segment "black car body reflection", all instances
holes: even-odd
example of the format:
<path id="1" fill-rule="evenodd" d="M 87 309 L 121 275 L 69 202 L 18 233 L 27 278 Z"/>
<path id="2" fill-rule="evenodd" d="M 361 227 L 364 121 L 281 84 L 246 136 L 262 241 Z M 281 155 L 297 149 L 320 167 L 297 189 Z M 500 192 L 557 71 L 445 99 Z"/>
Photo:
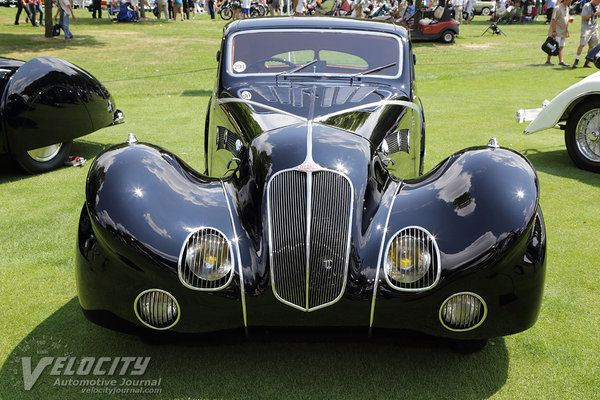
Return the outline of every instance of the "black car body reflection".
<path id="1" fill-rule="evenodd" d="M 529 328 L 537 318 L 543 291 L 546 246 L 544 222 L 539 205 L 539 181 L 530 163 L 517 152 L 491 144 L 454 153 L 428 173 L 422 175 L 425 136 L 423 111 L 415 89 L 411 46 L 405 29 L 389 23 L 329 18 L 273 18 L 232 22 L 226 27 L 218 59 L 217 85 L 209 104 L 205 129 L 205 172 L 197 172 L 171 153 L 159 147 L 139 142 L 133 138 L 100 154 L 90 169 L 78 234 L 77 277 L 80 303 L 87 317 L 106 327 L 138 331 L 205 332 L 224 329 L 281 326 L 364 327 L 366 333 L 381 328 L 410 329 L 480 347 L 487 338 L 515 333 Z M 381 43 L 388 49 L 381 58 Z"/>
<path id="2" fill-rule="evenodd" d="M 123 116 L 115 108 L 113 98 L 103 85 L 89 73 L 66 61 L 48 57 L 38 57 L 27 62 L 11 59 L 0 58 L 0 153 L 10 153 L 23 169 L 31 173 L 43 172 L 61 165 L 67 157 L 72 140 L 108 126 L 121 122 Z"/>

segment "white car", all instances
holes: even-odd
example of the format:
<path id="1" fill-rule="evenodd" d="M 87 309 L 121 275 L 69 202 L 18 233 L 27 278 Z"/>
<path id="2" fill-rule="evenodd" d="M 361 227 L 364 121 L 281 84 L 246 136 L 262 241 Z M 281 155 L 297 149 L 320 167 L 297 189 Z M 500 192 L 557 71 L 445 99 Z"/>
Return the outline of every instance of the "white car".
<path id="1" fill-rule="evenodd" d="M 563 91 L 551 101 L 544 101 L 542 108 L 534 109 L 522 109 L 517 111 L 517 119 L 521 122 L 532 121 L 523 133 L 528 134 L 555 127 L 565 130 L 565 141 L 568 153 L 572 160 L 579 168 L 595 172 L 600 172 L 600 71 L 587 77 Z"/>

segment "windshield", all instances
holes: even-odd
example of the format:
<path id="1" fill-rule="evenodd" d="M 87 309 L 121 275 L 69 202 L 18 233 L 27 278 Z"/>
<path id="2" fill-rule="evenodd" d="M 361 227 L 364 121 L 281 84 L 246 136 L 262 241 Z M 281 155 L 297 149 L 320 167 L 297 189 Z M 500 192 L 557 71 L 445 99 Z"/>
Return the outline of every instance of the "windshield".
<path id="1" fill-rule="evenodd" d="M 237 76 L 256 74 L 277 74 L 290 72 L 308 63 L 309 65 L 299 70 L 296 74 L 314 73 L 321 75 L 353 75 L 367 72 L 381 67 L 388 66 L 370 75 L 392 78 L 398 77 L 402 72 L 401 57 L 402 41 L 398 37 L 383 33 L 334 30 L 265 30 L 259 31 L 240 32 L 234 35 L 229 44 L 227 69 L 228 73 Z"/>

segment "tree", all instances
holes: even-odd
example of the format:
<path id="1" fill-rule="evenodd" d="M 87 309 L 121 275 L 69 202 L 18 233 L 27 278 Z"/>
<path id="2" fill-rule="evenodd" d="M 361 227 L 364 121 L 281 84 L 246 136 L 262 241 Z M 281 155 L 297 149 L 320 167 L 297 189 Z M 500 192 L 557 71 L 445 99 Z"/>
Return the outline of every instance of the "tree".
<path id="1" fill-rule="evenodd" d="M 52 37 L 53 25 L 53 18 L 52 11 L 53 7 L 52 0 L 41 0 L 44 1 L 44 9 L 45 17 L 44 15 L 45 31 L 45 37 L 50 38 Z"/>

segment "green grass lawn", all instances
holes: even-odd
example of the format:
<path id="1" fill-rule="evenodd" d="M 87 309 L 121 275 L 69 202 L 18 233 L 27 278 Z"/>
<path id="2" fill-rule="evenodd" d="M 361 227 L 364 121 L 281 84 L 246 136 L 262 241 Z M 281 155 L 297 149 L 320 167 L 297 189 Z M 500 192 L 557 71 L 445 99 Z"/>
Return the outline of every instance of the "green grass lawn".
<path id="1" fill-rule="evenodd" d="M 34 361 L 44 356 L 105 357 L 143 356 L 153 358 L 144 378 L 161 379 L 159 394 L 145 394 L 143 398 L 188 399 L 406 399 L 429 398 L 481 399 L 597 399 L 600 392 L 600 258 L 598 252 L 600 245 L 600 175 L 576 169 L 566 153 L 562 131 L 552 130 L 524 136 L 513 115 L 518 108 L 534 108 L 596 70 L 542 66 L 546 56 L 540 49 L 548 28 L 541 22 L 501 27 L 508 36 L 481 35 L 490 22 L 477 16 L 471 25 L 462 25 L 455 44 L 416 43 L 418 90 L 426 112 L 428 142 L 426 171 L 458 149 L 486 143 L 494 135 L 501 145 L 511 147 L 525 154 L 537 169 L 541 183 L 541 203 L 546 220 L 548 239 L 548 265 L 544 300 L 537 325 L 521 334 L 494 339 L 480 354 L 459 356 L 433 339 L 408 337 L 370 341 L 359 338 L 318 338 L 285 337 L 218 340 L 154 346 L 143 343 L 139 338 L 105 330 L 87 321 L 79 311 L 74 274 L 75 237 L 89 162 L 82 168 L 71 167 L 36 176 L 23 176 L 5 157 L 0 160 L 0 400 L 22 399 L 108 398 L 106 394 L 86 394 L 78 387 L 58 387 L 48 369 L 30 391 L 24 391 L 21 357 L 33 357 Z M 199 170 L 203 164 L 202 146 L 205 111 L 215 78 L 215 58 L 224 22 L 202 15 L 191 21 L 165 23 L 154 20 L 133 24 L 111 24 L 107 19 L 94 20 L 86 10 L 74 10 L 79 20 L 70 24 L 75 39 L 67 43 L 58 38 L 44 39 L 42 30 L 26 24 L 13 25 L 16 9 L 0 7 L 0 56 L 27 60 L 39 56 L 61 57 L 89 71 L 105 84 L 125 114 L 126 124 L 101 130 L 75 141 L 72 153 L 91 160 L 105 147 L 125 140 L 128 133 L 171 150 Z M 580 17 L 576 16 L 565 50 L 565 62 L 572 63 L 578 42 Z M 135 399 L 142 395 L 120 394 L 114 398 Z"/>

